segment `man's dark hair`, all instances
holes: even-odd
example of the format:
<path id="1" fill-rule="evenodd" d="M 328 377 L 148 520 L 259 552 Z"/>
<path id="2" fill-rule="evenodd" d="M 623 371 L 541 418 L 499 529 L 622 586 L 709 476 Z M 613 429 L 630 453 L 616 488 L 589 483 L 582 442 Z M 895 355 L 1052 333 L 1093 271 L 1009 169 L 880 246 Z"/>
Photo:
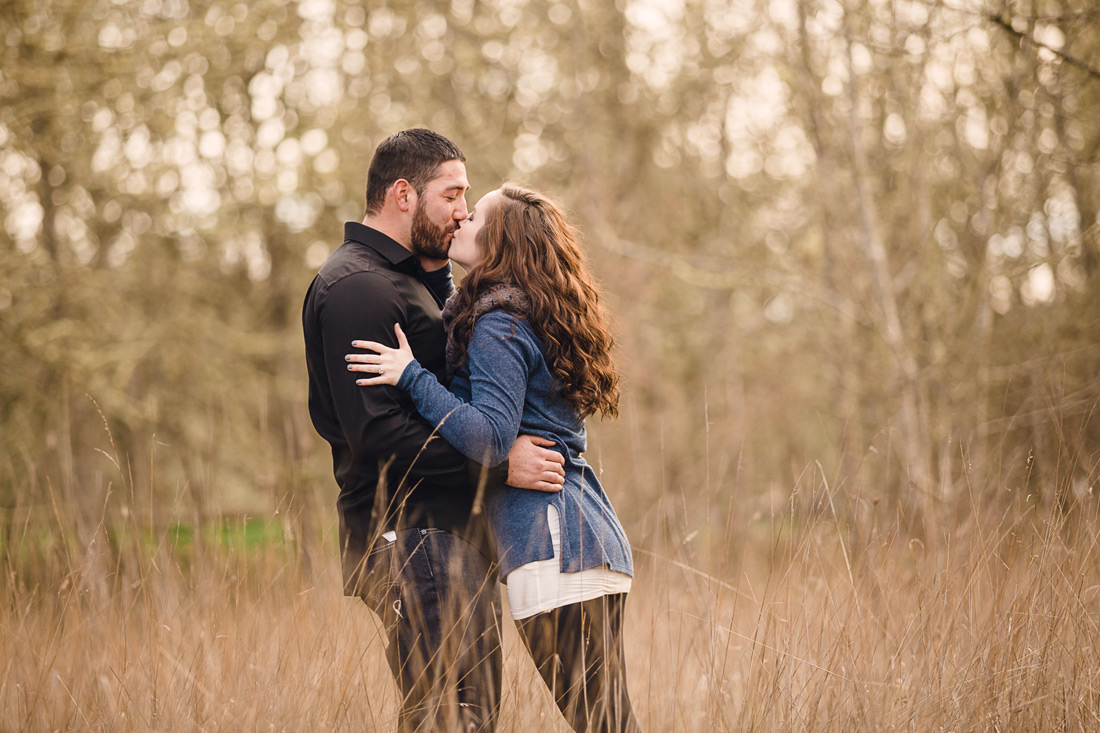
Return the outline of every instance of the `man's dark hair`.
<path id="1" fill-rule="evenodd" d="M 423 128 L 413 128 L 390 135 L 377 146 L 369 167 L 366 190 L 366 214 L 378 214 L 383 206 L 387 189 L 400 179 L 405 179 L 413 186 L 418 195 L 422 194 L 425 186 L 431 180 L 442 163 L 452 160 L 466 161 L 462 152 L 452 141 L 436 132 Z"/>

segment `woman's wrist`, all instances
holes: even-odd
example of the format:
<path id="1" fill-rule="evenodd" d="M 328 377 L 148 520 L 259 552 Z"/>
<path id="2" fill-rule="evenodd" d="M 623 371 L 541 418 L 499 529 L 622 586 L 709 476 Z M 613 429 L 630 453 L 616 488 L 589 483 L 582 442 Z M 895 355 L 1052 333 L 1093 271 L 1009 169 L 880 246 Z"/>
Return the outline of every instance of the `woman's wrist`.
<path id="1" fill-rule="evenodd" d="M 399 389 L 408 391 L 417 375 L 423 368 L 414 357 L 403 369 L 396 385 Z"/>

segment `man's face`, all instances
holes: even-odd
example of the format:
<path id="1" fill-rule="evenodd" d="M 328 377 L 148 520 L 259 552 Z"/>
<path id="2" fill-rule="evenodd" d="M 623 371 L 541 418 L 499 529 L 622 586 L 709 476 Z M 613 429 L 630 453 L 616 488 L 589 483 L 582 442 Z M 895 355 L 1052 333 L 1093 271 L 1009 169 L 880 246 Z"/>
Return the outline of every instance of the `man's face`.
<path id="1" fill-rule="evenodd" d="M 460 161 L 452 160 L 441 164 L 435 177 L 427 183 L 418 198 L 411 226 L 410 245 L 414 254 L 432 259 L 446 259 L 454 233 L 467 215 L 465 193 L 469 188 L 464 164 Z"/>

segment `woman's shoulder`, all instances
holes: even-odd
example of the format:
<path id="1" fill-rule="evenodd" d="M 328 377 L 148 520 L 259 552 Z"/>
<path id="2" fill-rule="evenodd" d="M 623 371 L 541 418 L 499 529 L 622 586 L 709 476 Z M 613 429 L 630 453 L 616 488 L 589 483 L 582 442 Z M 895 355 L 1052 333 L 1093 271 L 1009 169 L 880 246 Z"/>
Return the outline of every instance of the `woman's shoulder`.
<path id="1" fill-rule="evenodd" d="M 485 314 L 478 318 L 474 327 L 475 336 L 479 334 L 487 336 L 492 336 L 499 339 L 519 337 L 532 340 L 537 342 L 537 338 L 527 318 L 503 309 L 496 309 Z"/>
<path id="2" fill-rule="evenodd" d="M 526 317 L 503 310 L 495 310 L 481 316 L 475 323 L 470 345 L 470 351 L 498 358 L 507 353 L 512 353 L 526 363 L 529 368 L 533 368 L 537 362 L 544 359 L 541 341 L 532 328 Z"/>

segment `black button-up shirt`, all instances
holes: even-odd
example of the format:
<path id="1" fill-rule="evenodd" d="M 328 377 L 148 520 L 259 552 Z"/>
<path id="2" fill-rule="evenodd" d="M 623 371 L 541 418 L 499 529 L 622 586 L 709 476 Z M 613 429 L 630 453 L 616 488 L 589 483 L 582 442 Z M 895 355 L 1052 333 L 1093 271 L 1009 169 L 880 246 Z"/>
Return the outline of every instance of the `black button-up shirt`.
<path id="1" fill-rule="evenodd" d="M 356 564 L 381 531 L 411 527 L 439 527 L 467 537 L 484 548 L 480 527 L 469 525 L 473 495 L 470 467 L 465 457 L 432 432 L 434 427 L 422 418 L 405 393 L 392 386 L 358 387 L 354 381 L 364 375 L 348 371 L 345 356 L 356 338 L 397 346 L 393 325 L 399 322 L 419 363 L 442 380 L 445 370 L 445 333 L 440 308 L 453 287 L 449 268 L 426 274 L 416 257 L 390 237 L 357 222 L 347 222 L 344 244 L 331 254 L 311 284 L 303 305 L 303 326 L 309 382 L 309 411 L 315 428 L 332 447 L 335 477 L 340 489 L 338 501 L 346 582 L 351 581 L 349 563 Z"/>

